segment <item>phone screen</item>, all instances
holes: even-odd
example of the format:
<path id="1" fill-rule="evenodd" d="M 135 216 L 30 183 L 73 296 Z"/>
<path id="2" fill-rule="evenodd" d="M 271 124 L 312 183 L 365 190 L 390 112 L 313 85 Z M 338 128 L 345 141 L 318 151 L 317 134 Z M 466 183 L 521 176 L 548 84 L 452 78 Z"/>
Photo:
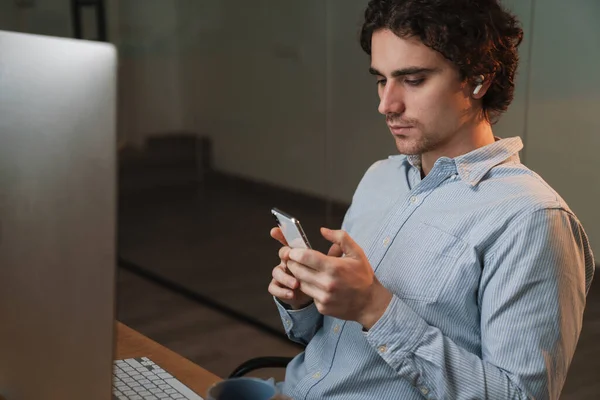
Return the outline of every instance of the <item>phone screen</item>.
<path id="1" fill-rule="evenodd" d="M 276 219 L 277 224 L 280 228 L 290 248 L 311 248 L 311 247 L 299 221 L 290 215 L 280 210 L 274 208 L 270 211 Z"/>

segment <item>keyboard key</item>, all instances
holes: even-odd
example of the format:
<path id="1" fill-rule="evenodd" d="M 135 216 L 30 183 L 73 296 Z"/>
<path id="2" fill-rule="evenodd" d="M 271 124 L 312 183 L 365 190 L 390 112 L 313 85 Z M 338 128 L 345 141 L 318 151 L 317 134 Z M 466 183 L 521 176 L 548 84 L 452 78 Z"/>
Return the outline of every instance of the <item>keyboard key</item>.
<path id="1" fill-rule="evenodd" d="M 188 388 L 180 382 L 175 379 L 172 375 L 146 357 L 141 357 L 115 361 L 114 366 L 113 393 L 120 399 L 121 397 L 128 400 L 161 400 L 165 399 L 176 400 L 185 400 L 189 397 L 195 399 L 200 398 Z"/>
<path id="2" fill-rule="evenodd" d="M 133 368 L 138 369 L 136 368 L 141 368 L 142 366 L 137 360 L 133 359 L 126 359 L 125 362 L 130 366 Z"/>

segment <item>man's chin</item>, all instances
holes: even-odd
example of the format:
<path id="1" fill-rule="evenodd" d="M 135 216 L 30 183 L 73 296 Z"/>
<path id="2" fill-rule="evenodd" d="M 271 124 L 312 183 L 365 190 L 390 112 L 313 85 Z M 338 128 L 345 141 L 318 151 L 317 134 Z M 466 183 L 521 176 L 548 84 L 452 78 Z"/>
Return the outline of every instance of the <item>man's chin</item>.
<path id="1" fill-rule="evenodd" d="M 421 145 L 416 141 L 414 139 L 410 139 L 404 136 L 394 135 L 394 138 L 396 143 L 396 147 L 400 154 L 407 155 L 419 155 L 423 153 L 423 149 Z"/>

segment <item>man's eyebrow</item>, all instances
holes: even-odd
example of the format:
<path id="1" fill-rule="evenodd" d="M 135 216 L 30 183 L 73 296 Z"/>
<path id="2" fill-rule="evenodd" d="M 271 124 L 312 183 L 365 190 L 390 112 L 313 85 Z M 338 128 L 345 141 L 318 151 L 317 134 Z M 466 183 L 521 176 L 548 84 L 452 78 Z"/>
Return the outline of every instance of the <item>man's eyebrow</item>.
<path id="1" fill-rule="evenodd" d="M 407 68 L 396 70 L 391 73 L 392 78 L 408 75 L 421 74 L 427 74 L 439 71 L 437 68 L 412 67 L 407 67 Z M 370 66 L 369 73 L 373 75 L 380 76 L 386 76 L 374 68 Z"/>

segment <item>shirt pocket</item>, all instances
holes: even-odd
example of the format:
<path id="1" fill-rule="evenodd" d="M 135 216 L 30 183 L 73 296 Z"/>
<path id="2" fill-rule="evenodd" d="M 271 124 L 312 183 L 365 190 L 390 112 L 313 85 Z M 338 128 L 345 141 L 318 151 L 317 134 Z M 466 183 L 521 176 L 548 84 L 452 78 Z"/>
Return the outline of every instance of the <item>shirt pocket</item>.
<path id="1" fill-rule="evenodd" d="M 464 241 L 431 225 L 420 223 L 404 235 L 399 234 L 384 258 L 378 276 L 382 284 L 402 299 L 429 303 L 436 302 L 448 282 L 451 275 L 456 270 L 459 259 L 467 247 Z"/>

